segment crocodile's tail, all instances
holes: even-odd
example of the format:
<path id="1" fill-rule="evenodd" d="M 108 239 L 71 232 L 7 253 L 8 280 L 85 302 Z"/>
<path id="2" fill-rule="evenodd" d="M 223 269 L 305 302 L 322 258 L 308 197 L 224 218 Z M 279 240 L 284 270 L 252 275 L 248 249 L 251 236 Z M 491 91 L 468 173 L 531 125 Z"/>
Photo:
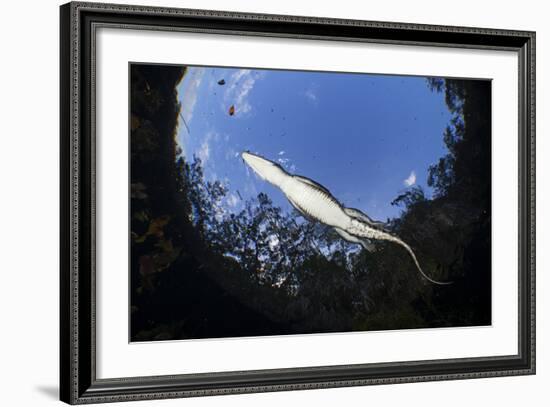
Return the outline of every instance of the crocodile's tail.
<path id="1" fill-rule="evenodd" d="M 347 210 L 347 213 L 354 218 L 354 226 L 345 232 L 352 236 L 361 239 L 371 239 L 391 241 L 398 244 L 407 250 L 421 275 L 429 281 L 438 285 L 448 285 L 453 283 L 451 282 L 442 282 L 434 280 L 425 274 L 420 265 L 413 251 L 410 246 L 399 238 L 391 234 L 376 227 L 376 223 L 372 221 L 365 215 L 361 216 L 356 214 L 354 211 Z"/>
<path id="2" fill-rule="evenodd" d="M 384 232 L 382 239 L 394 242 L 400 245 L 406 249 L 410 255 L 414 262 L 418 270 L 424 278 L 433 283 L 439 285 L 447 285 L 452 284 L 452 281 L 447 282 L 443 282 L 435 280 L 426 275 L 423 271 L 413 251 L 409 245 L 400 239 L 394 236 Z"/>

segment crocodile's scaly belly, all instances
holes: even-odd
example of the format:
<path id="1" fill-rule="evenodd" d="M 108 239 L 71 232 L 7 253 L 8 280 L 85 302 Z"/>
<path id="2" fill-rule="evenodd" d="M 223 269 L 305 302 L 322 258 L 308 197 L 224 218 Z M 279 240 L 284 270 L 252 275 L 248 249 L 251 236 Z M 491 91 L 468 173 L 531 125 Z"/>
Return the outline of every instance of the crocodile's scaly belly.
<path id="1" fill-rule="evenodd" d="M 281 188 L 290 201 L 294 202 L 305 215 L 315 220 L 330 226 L 344 228 L 349 224 L 349 216 L 343 210 L 341 206 L 336 199 L 322 190 L 293 179 Z"/>

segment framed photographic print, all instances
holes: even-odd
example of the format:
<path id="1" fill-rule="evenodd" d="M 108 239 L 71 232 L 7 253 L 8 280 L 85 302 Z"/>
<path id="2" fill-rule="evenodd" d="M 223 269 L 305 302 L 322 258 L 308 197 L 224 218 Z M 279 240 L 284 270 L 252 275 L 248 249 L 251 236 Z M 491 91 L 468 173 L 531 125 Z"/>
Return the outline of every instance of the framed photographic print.
<path id="1" fill-rule="evenodd" d="M 535 33 L 517 31 L 87 3 L 68 3 L 61 8 L 61 400 L 73 404 L 529 374 L 535 370 Z"/>

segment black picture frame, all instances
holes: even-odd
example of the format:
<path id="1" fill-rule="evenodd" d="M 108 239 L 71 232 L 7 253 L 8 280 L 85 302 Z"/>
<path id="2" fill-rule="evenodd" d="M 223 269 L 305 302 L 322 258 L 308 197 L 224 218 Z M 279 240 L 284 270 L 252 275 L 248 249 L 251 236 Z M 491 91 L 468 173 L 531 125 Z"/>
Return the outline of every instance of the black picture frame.
<path id="1" fill-rule="evenodd" d="M 73 2 L 60 7 L 60 141 L 61 155 L 60 176 L 61 190 L 60 295 L 60 399 L 71 404 L 90 403 L 319 388 L 531 374 L 535 374 L 535 32 L 319 18 L 105 4 Z M 519 55 L 519 192 L 519 287 L 519 351 L 514 355 L 406 362 L 396 362 L 233 372 L 103 379 L 96 379 L 95 308 L 96 297 L 94 248 L 95 230 L 94 114 L 95 108 L 94 92 L 95 82 L 93 37 L 96 27 L 108 25 L 136 30 L 175 30 L 256 36 L 367 42 L 423 46 L 438 46 L 487 50 L 513 50 Z"/>

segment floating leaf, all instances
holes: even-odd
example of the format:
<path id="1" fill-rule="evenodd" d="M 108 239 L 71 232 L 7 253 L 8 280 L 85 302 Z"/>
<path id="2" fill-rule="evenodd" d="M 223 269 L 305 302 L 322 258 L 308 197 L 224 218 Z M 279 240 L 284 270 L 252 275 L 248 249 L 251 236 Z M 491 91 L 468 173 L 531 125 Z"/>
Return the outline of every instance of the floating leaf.
<path id="1" fill-rule="evenodd" d="M 153 274 L 157 271 L 155 268 L 155 263 L 152 257 L 148 255 L 144 255 L 139 257 L 139 273 L 141 277 L 141 287 L 138 288 L 138 294 L 142 293 L 144 289 L 148 290 L 152 290 L 154 288 L 153 279 Z"/>
<path id="2" fill-rule="evenodd" d="M 154 260 L 155 270 L 158 272 L 163 270 L 172 264 L 178 257 L 181 250 L 179 247 L 175 249 L 162 253 L 155 254 L 153 260 Z"/>
<path id="3" fill-rule="evenodd" d="M 148 236 L 154 236 L 160 239 L 164 236 L 163 228 L 168 224 L 170 220 L 170 216 L 166 215 L 153 219 L 150 223 L 147 232 L 140 238 L 136 239 L 136 243 L 143 243 Z"/>
<path id="4" fill-rule="evenodd" d="M 139 211 L 141 212 L 137 212 L 134 216 L 136 219 L 142 222 L 144 222 L 148 221 L 149 218 L 146 212 L 144 211 Z"/>
<path id="5" fill-rule="evenodd" d="M 147 255 L 142 255 L 144 256 L 140 256 L 139 261 L 140 267 L 139 271 L 140 275 L 145 276 L 152 274 L 155 272 L 154 263 L 153 259 L 151 256 Z"/>
<path id="6" fill-rule="evenodd" d="M 149 226 L 149 228 L 147 232 L 148 235 L 152 235 L 157 237 L 160 238 L 163 236 L 163 228 L 168 224 L 170 220 L 170 216 L 166 215 L 159 217 L 152 220 Z"/>
<path id="7" fill-rule="evenodd" d="M 171 252 L 174 250 L 173 245 L 171 240 L 168 240 L 162 239 L 155 245 L 160 248 L 165 252 Z"/>
<path id="8" fill-rule="evenodd" d="M 146 186 L 142 183 L 135 183 L 131 184 L 131 198 L 140 199 L 146 199 L 148 195 L 144 192 L 146 188 Z"/>
<path id="9" fill-rule="evenodd" d="M 140 127 L 141 123 L 140 118 L 135 115 L 132 114 L 131 117 L 131 130 L 133 131 L 139 127 Z"/>

